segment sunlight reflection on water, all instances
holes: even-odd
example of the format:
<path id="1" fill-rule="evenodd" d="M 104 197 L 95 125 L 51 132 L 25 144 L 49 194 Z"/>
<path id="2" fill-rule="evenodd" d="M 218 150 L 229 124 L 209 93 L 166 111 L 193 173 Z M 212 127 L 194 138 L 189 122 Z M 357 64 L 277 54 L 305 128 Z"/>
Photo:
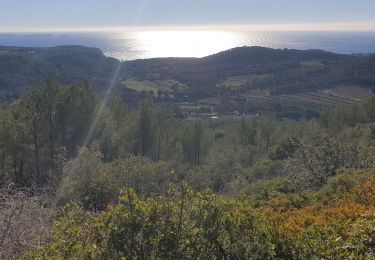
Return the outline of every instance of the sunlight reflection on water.
<path id="1" fill-rule="evenodd" d="M 369 32 L 353 33 L 347 32 L 248 32 L 226 31 L 141 31 L 139 32 L 127 32 L 113 33 L 111 36 L 111 44 L 104 51 L 108 56 L 115 57 L 125 60 L 140 58 L 169 57 L 202 57 L 235 47 L 246 46 L 259 46 L 277 48 L 314 49 L 321 49 L 341 53 L 362 53 L 375 52 L 375 32 Z"/>
<path id="2" fill-rule="evenodd" d="M 232 31 L 192 31 L 185 30 L 181 31 L 136 31 L 114 32 L 88 32 L 80 33 L 76 32 L 68 33 L 14 33 L 0 34 L 0 45 L 31 47 L 46 47 L 62 45 L 81 45 L 100 48 L 108 56 L 124 60 L 128 60 L 161 57 L 202 57 L 235 47 L 246 46 L 259 46 L 277 48 L 312 49 L 321 49 L 341 53 L 366 53 L 370 52 L 375 53 L 375 32 L 254 32 Z"/>
<path id="3" fill-rule="evenodd" d="M 123 59 L 129 59 L 129 52 L 134 54 L 134 58 L 167 57 L 204 57 L 228 49 L 241 46 L 266 46 L 273 47 L 267 43 L 267 38 L 261 37 L 260 33 L 245 33 L 225 31 L 141 31 L 139 32 L 133 32 L 113 33 L 111 37 L 114 44 L 116 41 L 119 47 L 115 48 L 111 47 L 103 51 L 108 55 L 114 57 L 120 57 Z M 123 51 L 129 51 L 128 53 Z"/>

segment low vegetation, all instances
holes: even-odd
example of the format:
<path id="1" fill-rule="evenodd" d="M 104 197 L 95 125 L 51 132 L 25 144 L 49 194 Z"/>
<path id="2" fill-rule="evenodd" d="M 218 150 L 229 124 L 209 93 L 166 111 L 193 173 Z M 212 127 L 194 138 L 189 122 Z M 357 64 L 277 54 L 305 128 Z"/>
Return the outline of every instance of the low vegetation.
<path id="1" fill-rule="evenodd" d="M 141 101 L 136 108 L 126 104 L 116 95 L 104 98 L 86 83 L 65 87 L 50 79 L 38 86 L 29 89 L 15 102 L 0 105 L 0 229 L 0 257 L 6 259 L 16 258 L 35 259 L 147 259 L 151 258 L 214 259 L 371 259 L 375 257 L 375 125 L 375 99 L 326 110 L 309 120 L 280 120 L 272 113 L 264 113 L 251 119 L 243 117 L 238 120 L 224 121 L 187 120 L 177 119 L 171 110 L 155 105 L 152 99 Z"/>

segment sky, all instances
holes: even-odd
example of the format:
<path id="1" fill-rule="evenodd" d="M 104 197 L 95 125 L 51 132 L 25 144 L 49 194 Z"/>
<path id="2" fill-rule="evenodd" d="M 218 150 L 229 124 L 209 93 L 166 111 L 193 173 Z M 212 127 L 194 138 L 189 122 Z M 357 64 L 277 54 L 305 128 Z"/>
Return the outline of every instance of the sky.
<path id="1" fill-rule="evenodd" d="M 305 29 L 375 30 L 375 0 L 0 0 L 0 31 L 10 31 L 76 30 L 92 30 L 119 27 L 177 28 L 192 27 L 210 27 L 214 28 L 229 27 L 246 27 L 264 29 Z"/>

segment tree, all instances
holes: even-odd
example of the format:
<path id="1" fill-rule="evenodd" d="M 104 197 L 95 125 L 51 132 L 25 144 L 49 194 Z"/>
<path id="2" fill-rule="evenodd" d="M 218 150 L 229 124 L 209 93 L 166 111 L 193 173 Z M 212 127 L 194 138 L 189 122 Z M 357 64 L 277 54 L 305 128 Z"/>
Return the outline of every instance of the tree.
<path id="1" fill-rule="evenodd" d="M 156 112 L 155 119 L 155 123 L 157 128 L 157 132 L 156 141 L 157 142 L 156 149 L 156 155 L 157 153 L 156 159 L 159 160 L 160 160 L 161 155 L 161 151 L 163 139 L 164 139 L 170 123 L 170 118 L 169 114 L 165 111 L 161 109 L 158 109 Z"/>
<path id="2" fill-rule="evenodd" d="M 276 119 L 272 116 L 265 116 L 267 117 L 263 117 L 259 120 L 259 124 L 260 136 L 265 144 L 265 148 L 266 152 L 268 152 L 271 140 L 271 138 L 276 128 L 276 123 L 275 125 Z"/>
<path id="3" fill-rule="evenodd" d="M 206 137 L 207 131 L 206 126 L 200 121 L 193 121 L 195 122 L 190 122 L 183 125 L 180 130 L 179 136 L 179 140 L 183 148 L 183 152 L 185 160 L 189 162 L 195 166 L 199 166 L 202 161 L 203 154 L 205 146 L 208 140 L 207 135 Z"/>
<path id="4" fill-rule="evenodd" d="M 8 176 L 8 180 L 13 181 L 20 186 L 24 186 L 28 185 L 33 181 L 31 176 L 25 176 L 24 172 L 31 169 L 26 167 L 28 162 L 27 158 L 33 158 L 29 154 L 29 139 L 27 134 L 28 132 L 27 126 L 22 115 L 24 115 L 19 103 L 18 103 L 6 108 L 7 113 L 6 114 L 4 125 L 2 125 L 4 131 L 1 133 L 4 146 L 6 149 L 4 165 L 4 172 L 13 171 L 13 177 Z M 7 157 L 9 158 L 8 163 L 6 162 Z M 5 166 L 10 165 L 7 167 Z"/>
<path id="5" fill-rule="evenodd" d="M 301 146 L 300 141 L 300 140 L 294 137 L 289 137 L 279 142 L 275 149 L 271 152 L 270 157 L 273 160 L 285 160 L 291 158 L 297 151 L 300 147 Z"/>
<path id="6" fill-rule="evenodd" d="M 35 183 L 40 186 L 42 182 L 41 155 L 41 150 L 44 143 L 44 139 L 46 136 L 46 131 L 47 127 L 46 120 L 46 115 L 45 113 L 46 109 L 45 104 L 43 98 L 43 93 L 41 87 L 35 87 L 30 89 L 22 99 L 21 103 L 22 115 L 25 119 L 28 129 L 32 139 L 33 148 L 35 163 Z"/>
<path id="7" fill-rule="evenodd" d="M 90 128 L 97 126 L 94 124 L 95 116 L 97 115 L 99 106 L 99 98 L 92 88 L 91 88 L 87 82 L 71 86 L 63 90 L 57 106 L 57 115 L 56 113 L 57 126 L 59 129 L 59 139 L 62 146 L 66 147 L 69 157 L 74 156 L 77 151 L 77 146 L 82 146 L 85 141 L 89 144 L 95 139 L 95 136 L 89 136 L 90 133 L 95 133 L 94 129 Z"/>
<path id="8" fill-rule="evenodd" d="M 153 108 L 152 106 L 149 102 L 145 101 L 139 105 L 139 114 L 137 144 L 138 148 L 137 151 L 142 155 L 149 155 L 152 150 L 152 146 L 154 143 L 153 126 Z"/>
<path id="9" fill-rule="evenodd" d="M 13 125 L 12 127 L 13 119 L 11 115 L 9 107 L 5 106 L 1 105 L 3 106 L 0 106 L 0 170 L 1 174 L 0 176 L 0 180 L 4 179 L 6 163 L 6 157 L 10 151 L 11 149 L 10 145 L 11 146 L 10 142 L 12 137 Z"/>
<path id="10" fill-rule="evenodd" d="M 255 139 L 256 137 L 257 132 L 256 129 L 256 121 L 251 121 L 250 124 L 243 118 L 241 118 L 241 121 L 239 125 L 238 130 L 240 138 L 240 144 L 244 146 L 251 145 L 255 145 L 256 141 Z"/>
<path id="11" fill-rule="evenodd" d="M 125 103 L 124 103 L 120 97 L 116 95 L 110 99 L 110 101 L 108 105 L 113 116 L 115 123 L 115 130 L 117 131 L 121 130 L 119 129 L 124 126 L 125 120 L 129 110 Z"/>
<path id="12" fill-rule="evenodd" d="M 193 130 L 194 134 L 193 140 L 194 144 L 194 165 L 197 166 L 200 164 L 201 160 L 202 139 L 204 133 L 204 129 L 202 124 L 198 121 L 197 120 L 194 124 Z"/>
<path id="13" fill-rule="evenodd" d="M 57 104 L 59 101 L 60 93 L 60 89 L 58 85 L 54 80 L 50 79 L 48 79 L 42 89 L 43 99 L 44 104 L 45 102 L 47 116 L 48 120 L 49 144 L 49 149 L 51 160 L 55 159 L 54 158 L 55 140 L 56 116 L 56 112 Z"/>

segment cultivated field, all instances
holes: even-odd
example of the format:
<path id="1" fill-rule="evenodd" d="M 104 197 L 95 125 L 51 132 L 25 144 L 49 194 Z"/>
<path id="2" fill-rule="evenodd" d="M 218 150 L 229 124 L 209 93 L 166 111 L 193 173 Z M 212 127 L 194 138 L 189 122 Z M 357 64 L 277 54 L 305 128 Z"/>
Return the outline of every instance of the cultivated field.
<path id="1" fill-rule="evenodd" d="M 132 89 L 138 92 L 146 91 L 148 91 L 146 92 L 153 91 L 156 95 L 158 91 L 162 91 L 164 92 L 171 93 L 174 91 L 180 91 L 186 88 L 187 88 L 187 86 L 177 81 L 172 79 L 168 80 L 155 80 L 153 81 L 145 80 L 127 79 L 129 80 L 124 80 L 122 83 L 128 88 Z"/>
<path id="2" fill-rule="evenodd" d="M 221 88 L 225 87 L 230 88 L 236 87 L 240 87 L 253 84 L 254 82 L 263 80 L 270 76 L 270 74 L 263 74 L 259 75 L 250 75 L 232 76 L 227 78 L 223 81 L 218 84 L 217 87 L 221 87 Z"/>
<path id="3" fill-rule="evenodd" d="M 285 103 L 302 103 L 318 105 L 325 106 L 330 106 L 339 107 L 349 105 L 355 102 L 367 99 L 373 95 L 372 90 L 368 88 L 364 88 L 353 86 L 338 86 L 331 89 L 327 89 L 315 92 L 306 92 L 297 94 L 289 95 L 283 95 L 277 96 L 271 95 L 268 91 L 260 90 L 253 90 L 247 93 L 247 99 L 257 101 Z"/>

